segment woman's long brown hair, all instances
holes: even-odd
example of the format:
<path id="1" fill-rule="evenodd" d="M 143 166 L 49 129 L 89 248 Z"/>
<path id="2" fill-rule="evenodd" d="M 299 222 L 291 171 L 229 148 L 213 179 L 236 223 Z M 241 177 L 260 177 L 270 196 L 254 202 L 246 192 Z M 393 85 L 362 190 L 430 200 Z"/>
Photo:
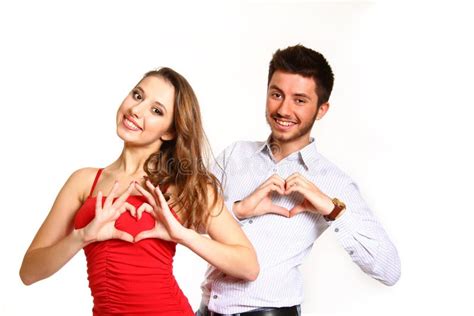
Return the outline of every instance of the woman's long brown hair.
<path id="1" fill-rule="evenodd" d="M 186 79 L 174 70 L 165 67 L 145 73 L 144 78 L 151 76 L 158 76 L 172 84 L 175 90 L 173 121 L 171 128 L 174 135 L 172 140 L 164 142 L 158 152 L 152 154 L 145 162 L 144 169 L 151 182 L 155 185 L 159 184 L 162 189 L 174 185 L 173 206 L 178 204 L 183 226 L 199 230 L 206 229 L 211 210 L 219 200 L 218 195 L 222 190 L 219 182 L 206 166 L 210 151 L 209 145 L 203 129 L 198 100 L 192 88 Z M 212 196 L 214 201 L 209 201 L 208 196 Z M 210 189 L 212 194 L 207 194 Z"/>

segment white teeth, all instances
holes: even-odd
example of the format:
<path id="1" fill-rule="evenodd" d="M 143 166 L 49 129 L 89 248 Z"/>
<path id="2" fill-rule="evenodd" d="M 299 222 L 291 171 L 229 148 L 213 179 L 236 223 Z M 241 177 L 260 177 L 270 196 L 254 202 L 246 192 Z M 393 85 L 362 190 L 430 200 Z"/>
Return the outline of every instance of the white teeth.
<path id="1" fill-rule="evenodd" d="M 292 125 L 295 123 L 283 121 L 277 120 L 276 121 L 279 125 L 288 126 Z"/>
<path id="2" fill-rule="evenodd" d="M 131 129 L 136 130 L 140 130 L 134 123 L 129 120 L 125 118 L 124 121 L 125 125 Z"/>

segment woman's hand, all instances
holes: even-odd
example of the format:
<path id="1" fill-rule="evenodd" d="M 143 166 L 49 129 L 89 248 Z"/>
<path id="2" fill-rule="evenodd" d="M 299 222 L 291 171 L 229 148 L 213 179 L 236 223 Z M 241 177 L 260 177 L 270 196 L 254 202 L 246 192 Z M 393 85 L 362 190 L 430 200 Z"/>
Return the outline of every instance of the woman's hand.
<path id="1" fill-rule="evenodd" d="M 136 217 L 136 210 L 134 206 L 126 202 L 126 201 L 133 189 L 133 182 L 131 183 L 126 191 L 114 201 L 115 195 L 118 188 L 118 183 L 116 180 L 109 194 L 102 204 L 103 196 L 101 191 L 98 192 L 96 199 L 95 217 L 89 224 L 80 230 L 82 238 L 86 244 L 98 241 L 102 241 L 112 239 L 120 239 L 129 242 L 133 242 L 134 240 L 133 236 L 128 233 L 117 229 L 115 226 L 116 221 L 122 213 L 129 211 L 132 216 Z"/>
<path id="2" fill-rule="evenodd" d="M 135 237 L 135 242 L 148 238 L 157 238 L 178 243 L 182 242 L 187 234 L 190 230 L 184 227 L 172 213 L 168 205 L 166 200 L 158 186 L 156 187 L 147 179 L 146 184 L 148 191 L 136 182 L 134 187 L 147 199 L 148 204 L 144 203 L 138 210 L 137 215 L 138 219 L 140 219 L 144 211 L 152 215 L 155 220 L 155 226 L 153 229 L 141 232 Z"/>

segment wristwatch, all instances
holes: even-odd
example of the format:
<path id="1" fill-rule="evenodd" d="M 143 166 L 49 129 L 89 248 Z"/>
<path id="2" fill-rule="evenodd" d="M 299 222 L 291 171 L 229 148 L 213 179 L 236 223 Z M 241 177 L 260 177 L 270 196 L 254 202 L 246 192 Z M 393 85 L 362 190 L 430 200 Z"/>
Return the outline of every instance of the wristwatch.
<path id="1" fill-rule="evenodd" d="M 346 209 L 346 205 L 341 201 L 336 198 L 333 198 L 332 201 L 334 205 L 334 209 L 332 210 L 330 214 L 324 216 L 324 218 L 328 221 L 334 221 L 341 212 Z"/>

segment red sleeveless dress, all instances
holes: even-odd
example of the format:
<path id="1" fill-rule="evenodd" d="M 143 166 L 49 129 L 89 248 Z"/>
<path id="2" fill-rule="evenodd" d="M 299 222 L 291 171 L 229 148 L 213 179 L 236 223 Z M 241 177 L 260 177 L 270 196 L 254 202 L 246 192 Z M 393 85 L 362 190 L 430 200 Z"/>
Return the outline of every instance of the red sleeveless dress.
<path id="1" fill-rule="evenodd" d="M 136 315 L 145 316 L 166 315 L 171 316 L 194 315 L 187 299 L 180 289 L 173 275 L 173 257 L 175 253 L 176 243 L 166 241 L 158 239 L 148 239 L 142 240 L 137 243 L 130 243 L 120 240 L 113 239 L 87 245 L 84 249 L 87 260 L 87 268 L 89 284 L 94 301 L 93 316 L 112 315 Z M 148 230 L 154 227 L 154 220 L 151 215 L 145 212 L 139 222 L 128 212 L 124 212 L 116 221 L 116 228 L 127 232 L 134 236 L 144 230 Z M 95 217 L 95 204 L 96 198 L 91 195 L 103 169 L 99 169 L 91 189 L 90 195 L 76 214 L 74 224 L 76 230 L 84 227 Z M 128 198 L 127 202 L 138 208 L 146 199 L 142 196 L 135 195 Z"/>

